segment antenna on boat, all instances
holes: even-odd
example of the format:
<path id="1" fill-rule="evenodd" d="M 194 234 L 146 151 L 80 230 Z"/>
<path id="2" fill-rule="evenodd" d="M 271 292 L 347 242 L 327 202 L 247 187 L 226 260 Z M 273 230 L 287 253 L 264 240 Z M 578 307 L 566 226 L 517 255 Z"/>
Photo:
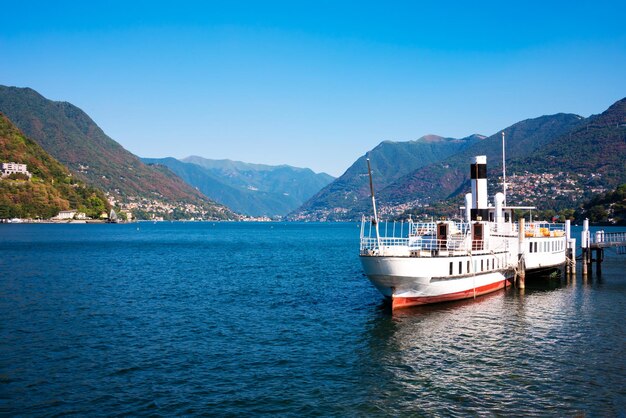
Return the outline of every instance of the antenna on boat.
<path id="1" fill-rule="evenodd" d="M 503 186 L 504 202 L 503 202 L 505 207 L 507 206 L 506 199 L 506 190 L 507 186 L 506 181 L 506 174 L 505 153 L 505 133 L 506 132 L 502 131 L 502 157 L 503 177 Z"/>
<path id="2" fill-rule="evenodd" d="M 375 196 L 373 184 L 371 167 L 369 158 L 366 158 L 368 167 L 369 181 L 374 217 L 373 224 L 374 222 L 376 237 L 379 250 L 380 248 L 380 240 L 378 220 L 377 212 L 376 207 Z"/>

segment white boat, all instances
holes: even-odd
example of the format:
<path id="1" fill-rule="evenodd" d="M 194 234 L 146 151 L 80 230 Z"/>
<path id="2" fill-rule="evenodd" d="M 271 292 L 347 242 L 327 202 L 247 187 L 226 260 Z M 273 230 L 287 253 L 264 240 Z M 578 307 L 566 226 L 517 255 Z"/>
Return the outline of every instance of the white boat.
<path id="1" fill-rule="evenodd" d="M 506 206 L 504 193 L 496 193 L 491 205 L 487 200 L 486 156 L 476 156 L 471 166 L 471 192 L 465 195 L 465 219 L 459 222 L 447 221 L 421 223 L 411 222 L 396 224 L 391 228 L 385 227 L 383 233 L 377 219 L 375 199 L 372 187 L 372 199 L 374 215 L 370 223 L 363 220 L 361 228 L 360 257 L 365 274 L 379 291 L 392 302 L 392 309 L 475 297 L 501 289 L 512 283 L 516 274 L 526 274 L 560 267 L 566 262 L 566 238 L 564 228 L 561 224 L 531 222 L 513 222 L 513 210 L 518 209 L 535 209 L 530 207 L 518 207 Z"/>

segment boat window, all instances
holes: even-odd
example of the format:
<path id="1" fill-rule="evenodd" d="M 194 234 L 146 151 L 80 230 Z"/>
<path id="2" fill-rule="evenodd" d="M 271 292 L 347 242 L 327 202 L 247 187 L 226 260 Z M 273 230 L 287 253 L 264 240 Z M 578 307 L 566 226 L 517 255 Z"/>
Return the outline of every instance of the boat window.
<path id="1" fill-rule="evenodd" d="M 481 271 L 484 271 L 484 263 L 483 265 L 484 260 L 481 259 Z"/>
<path id="2" fill-rule="evenodd" d="M 462 261 L 459 261 L 458 266 L 459 264 L 459 274 L 460 274 L 464 273 L 462 271 Z"/>
<path id="3" fill-rule="evenodd" d="M 491 260 L 487 259 L 487 270 L 491 269 L 490 268 L 490 261 Z"/>
<path id="4" fill-rule="evenodd" d="M 470 273 L 470 262 L 468 259 L 467 264 L 467 273 Z"/>
<path id="5" fill-rule="evenodd" d="M 453 262 L 450 262 L 449 273 L 451 275 L 453 275 Z"/>

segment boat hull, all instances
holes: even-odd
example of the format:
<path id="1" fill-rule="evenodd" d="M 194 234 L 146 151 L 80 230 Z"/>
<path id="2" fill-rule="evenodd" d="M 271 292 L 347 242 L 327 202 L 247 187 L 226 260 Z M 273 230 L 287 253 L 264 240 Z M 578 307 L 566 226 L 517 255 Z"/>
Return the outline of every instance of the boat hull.
<path id="1" fill-rule="evenodd" d="M 496 291 L 504 288 L 513 276 L 512 270 L 502 269 L 496 269 L 485 271 L 460 273 L 456 275 L 447 275 L 450 258 L 436 259 L 432 258 L 426 259 L 403 257 L 362 256 L 361 261 L 366 275 L 375 287 L 386 297 L 392 300 L 392 309 L 472 298 Z M 465 266 L 469 258 L 455 258 L 452 267 L 456 266 L 458 261 L 460 267 Z"/>
<path id="2" fill-rule="evenodd" d="M 509 280 L 504 276 L 504 278 L 489 284 L 470 289 L 463 290 L 458 292 L 442 294 L 434 296 L 419 296 L 411 297 L 393 296 L 391 297 L 392 309 L 397 309 L 415 306 L 461 300 L 465 299 L 474 298 L 494 292 L 502 289 L 509 285 Z"/>

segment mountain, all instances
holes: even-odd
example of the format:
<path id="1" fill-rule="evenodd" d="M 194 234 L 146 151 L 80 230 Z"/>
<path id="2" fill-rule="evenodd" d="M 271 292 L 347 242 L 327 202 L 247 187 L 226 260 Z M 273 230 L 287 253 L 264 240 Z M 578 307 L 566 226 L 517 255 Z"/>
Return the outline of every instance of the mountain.
<path id="1" fill-rule="evenodd" d="M 508 160 L 523 158 L 528 156 L 561 135 L 580 125 L 583 117 L 572 114 L 556 114 L 526 120 L 516 123 L 465 149 L 446 160 L 438 163 L 428 165 L 413 171 L 387 187 L 379 193 L 379 199 L 386 204 L 400 204 L 412 201 L 427 203 L 444 199 L 467 191 L 469 182 L 469 163 L 475 155 L 486 155 L 489 172 L 489 178 L 495 178 L 501 173 L 502 149 L 502 139 L 501 132 L 504 131 L 506 140 L 506 155 Z"/>
<path id="2" fill-rule="evenodd" d="M 353 217 L 354 213 L 364 206 L 370 194 L 366 158 L 370 158 L 371 163 L 375 190 L 379 191 L 399 180 L 403 176 L 429 164 L 441 161 L 475 144 L 482 142 L 485 137 L 477 134 L 460 139 L 449 138 L 433 135 L 427 135 L 416 140 L 403 142 L 384 141 L 365 155 L 361 157 L 341 176 L 320 191 L 297 210 L 289 216 L 293 219 L 308 220 L 347 219 Z"/>
<path id="3" fill-rule="evenodd" d="M 553 173 L 564 171 L 579 173 L 595 173 L 603 185 L 613 189 L 626 180 L 626 97 L 612 105 L 604 112 L 586 119 L 576 128 L 562 135 L 541 149 L 534 152 L 526 158 L 522 159 L 511 165 L 511 169 L 534 171 L 543 171 Z"/>
<path id="4" fill-rule="evenodd" d="M 566 207 L 572 207 L 599 194 L 607 192 L 626 182 L 626 97 L 615 103 L 602 113 L 582 120 L 575 128 L 559 136 L 549 143 L 525 157 L 511 161 L 508 165 L 510 173 L 515 173 L 512 193 L 520 203 L 531 204 L 557 210 Z M 515 182 L 516 177 L 523 179 L 540 177 L 551 191 L 545 200 L 535 193 L 523 193 L 532 186 Z"/>
<path id="5" fill-rule="evenodd" d="M 188 185 L 176 176 L 145 164 L 104 133 L 86 113 L 70 103 L 48 100 L 32 89 L 0 86 L 0 111 L 6 114 L 20 130 L 36 141 L 49 153 L 68 167 L 73 174 L 87 183 L 103 190 L 121 207 L 130 209 L 141 216 L 159 215 L 170 218 L 174 213 L 178 217 L 200 216 L 208 218 L 231 219 L 237 217 L 226 208 L 209 200 L 201 193 Z"/>
<path id="6" fill-rule="evenodd" d="M 323 173 L 317 174 L 309 169 L 292 167 L 287 165 L 273 166 L 226 160 L 213 160 L 191 155 L 181 161 L 172 158 L 154 159 L 142 158 L 145 163 L 165 165 L 185 181 L 212 199 L 223 204 L 240 213 L 252 216 L 282 216 L 295 209 L 322 188 L 332 181 L 333 177 Z"/>
<path id="7" fill-rule="evenodd" d="M 110 207 L 105 196 L 100 190 L 87 186 L 81 181 L 72 176 L 69 170 L 51 156 L 36 143 L 18 130 L 5 115 L 0 113 L 0 162 L 13 162 L 27 165 L 28 172 L 32 175 L 30 179 L 22 174 L 15 174 L 0 179 L 0 219 L 13 218 L 40 218 L 47 219 L 58 214 L 62 210 L 75 209 L 91 217 L 99 217 L 102 212 L 108 212 Z"/>

